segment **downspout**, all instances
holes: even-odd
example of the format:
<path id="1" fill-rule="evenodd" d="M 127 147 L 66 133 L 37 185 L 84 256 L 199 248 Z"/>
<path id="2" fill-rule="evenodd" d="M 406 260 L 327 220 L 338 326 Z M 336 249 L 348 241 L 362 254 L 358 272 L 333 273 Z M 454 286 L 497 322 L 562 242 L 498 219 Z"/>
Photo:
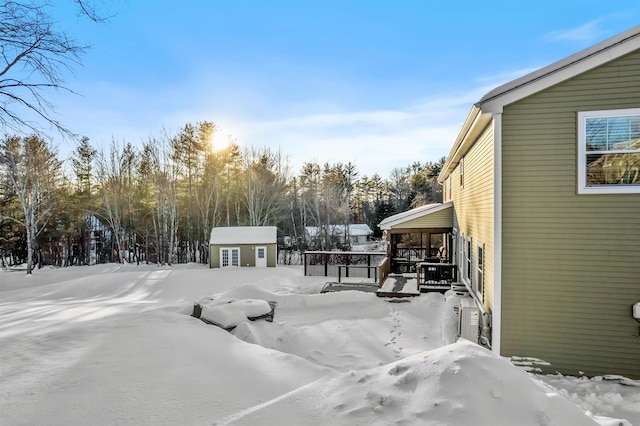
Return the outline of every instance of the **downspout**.
<path id="1" fill-rule="evenodd" d="M 493 155 L 494 159 L 494 196 L 493 205 L 494 219 L 493 261 L 494 281 L 493 294 L 493 304 L 491 324 L 492 328 L 491 339 L 491 346 L 494 353 L 500 355 L 501 351 L 502 287 L 502 113 L 493 113 L 494 149 Z"/>

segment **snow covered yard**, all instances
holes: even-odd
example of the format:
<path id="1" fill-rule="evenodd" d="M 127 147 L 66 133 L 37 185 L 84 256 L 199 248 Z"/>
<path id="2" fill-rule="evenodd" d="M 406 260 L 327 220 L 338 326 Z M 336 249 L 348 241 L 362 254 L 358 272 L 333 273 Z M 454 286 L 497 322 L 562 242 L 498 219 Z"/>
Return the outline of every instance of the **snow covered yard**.
<path id="1" fill-rule="evenodd" d="M 220 270 L 192 264 L 161 268 L 155 266 L 111 265 L 39 270 L 30 278 L 22 272 L 0 272 L 0 425 L 163 424 L 216 425 L 368 425 L 413 424 L 436 425 L 640 425 L 640 386 L 631 380 L 627 385 L 604 380 L 550 376 L 533 376 L 474 344 L 453 341 L 455 326 L 449 305 L 440 294 L 431 294 L 394 304 L 369 293 L 349 292 L 318 294 L 327 278 L 303 276 L 300 267 L 256 268 Z M 194 301 L 208 295 L 218 298 L 276 300 L 275 322 L 260 321 L 242 323 L 231 333 L 189 317 Z"/>

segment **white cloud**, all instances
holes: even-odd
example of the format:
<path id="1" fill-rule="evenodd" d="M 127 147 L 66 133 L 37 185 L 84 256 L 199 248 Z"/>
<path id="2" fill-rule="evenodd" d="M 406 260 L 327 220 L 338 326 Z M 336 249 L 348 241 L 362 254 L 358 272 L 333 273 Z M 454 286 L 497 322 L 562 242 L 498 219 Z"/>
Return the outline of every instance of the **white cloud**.
<path id="1" fill-rule="evenodd" d="M 396 110 L 379 110 L 293 116 L 274 120 L 249 121 L 234 125 L 241 130 L 238 139 L 241 144 L 260 146 L 280 147 L 291 159 L 293 169 L 296 173 L 304 162 L 315 161 L 321 163 L 354 162 L 361 175 L 381 174 L 385 178 L 393 168 L 405 166 L 417 161 L 423 162 L 434 161 L 447 154 L 473 102 L 478 99 L 474 92 L 473 97 L 469 95 L 435 98 L 419 104 Z"/>
<path id="2" fill-rule="evenodd" d="M 564 42 L 566 41 L 570 42 L 591 43 L 603 37 L 607 32 L 601 28 L 601 26 L 603 19 L 601 18 L 587 23 L 575 28 L 569 29 L 552 31 L 545 36 L 545 39 L 552 42 Z"/>
<path id="3" fill-rule="evenodd" d="M 245 86 L 243 90 L 236 91 L 231 87 L 221 90 L 216 85 L 206 84 L 201 81 L 184 83 L 178 87 L 166 87 L 152 93 L 121 87 L 107 83 L 94 84 L 85 92 L 87 97 L 64 104 L 65 115 L 72 121 L 71 125 L 95 142 L 110 142 L 112 138 L 138 143 L 152 135 L 160 136 L 163 129 L 175 133 L 186 123 L 208 120 L 216 123 L 223 138 L 230 134 L 243 146 L 269 147 L 280 150 L 290 158 L 293 173 L 298 173 L 303 162 L 316 161 L 320 163 L 353 162 L 362 176 L 376 173 L 386 178 L 393 168 L 405 166 L 417 161 L 424 162 L 437 160 L 448 153 L 472 104 L 491 88 L 488 80 L 479 88 L 459 93 L 443 94 L 418 100 L 399 108 L 373 109 L 347 109 L 312 97 L 303 103 L 267 96 L 258 89 Z"/>

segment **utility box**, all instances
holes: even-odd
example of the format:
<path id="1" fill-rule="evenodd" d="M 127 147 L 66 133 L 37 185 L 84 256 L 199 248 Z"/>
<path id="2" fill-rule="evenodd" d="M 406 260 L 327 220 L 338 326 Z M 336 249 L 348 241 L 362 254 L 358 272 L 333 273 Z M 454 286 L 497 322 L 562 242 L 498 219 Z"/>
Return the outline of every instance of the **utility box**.
<path id="1" fill-rule="evenodd" d="M 473 298 L 470 297 L 460 298 L 459 311 L 458 336 L 478 344 L 479 338 L 480 311 Z"/>

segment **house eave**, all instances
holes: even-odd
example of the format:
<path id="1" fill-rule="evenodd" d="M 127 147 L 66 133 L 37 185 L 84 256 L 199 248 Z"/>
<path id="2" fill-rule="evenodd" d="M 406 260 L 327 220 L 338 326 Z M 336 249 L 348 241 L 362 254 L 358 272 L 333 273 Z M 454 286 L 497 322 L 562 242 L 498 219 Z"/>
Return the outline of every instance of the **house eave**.
<path id="1" fill-rule="evenodd" d="M 457 138 L 456 139 L 450 152 L 437 179 L 440 184 L 443 184 L 446 179 L 450 175 L 462 158 L 473 144 L 477 138 L 490 122 L 492 117 L 490 113 L 485 113 L 475 104 L 470 111 Z"/>
<path id="2" fill-rule="evenodd" d="M 640 49 L 640 25 L 579 52 L 498 87 L 485 94 L 475 106 L 488 113 L 501 113 L 505 106 L 543 90 L 631 52 Z"/>
<path id="3" fill-rule="evenodd" d="M 566 58 L 493 89 L 480 99 L 471 109 L 452 148 L 438 177 L 438 182 L 442 185 L 458 164 L 460 160 L 475 142 L 477 138 L 493 118 L 493 114 L 501 114 L 505 106 L 511 104 L 603 64 L 640 49 L 640 26 L 637 26 Z"/>

